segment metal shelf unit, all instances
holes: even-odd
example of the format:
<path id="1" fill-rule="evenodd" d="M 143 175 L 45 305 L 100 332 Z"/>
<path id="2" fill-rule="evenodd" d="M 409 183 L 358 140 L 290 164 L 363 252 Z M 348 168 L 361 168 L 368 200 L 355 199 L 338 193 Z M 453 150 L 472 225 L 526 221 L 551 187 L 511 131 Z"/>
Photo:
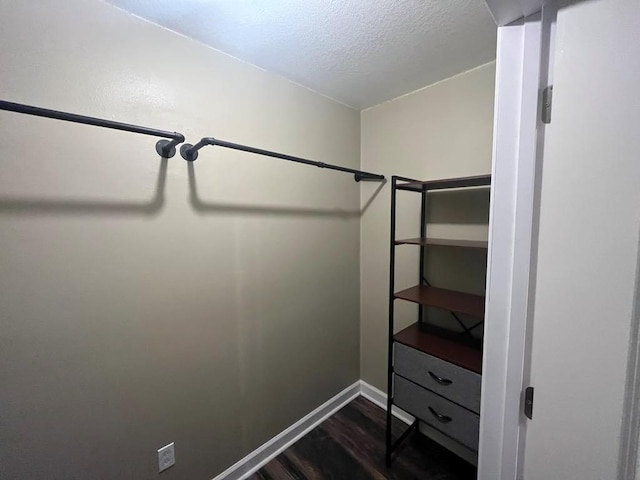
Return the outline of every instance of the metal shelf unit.
<path id="1" fill-rule="evenodd" d="M 386 445 L 386 463 L 390 467 L 395 450 L 413 431 L 417 430 L 421 421 L 431 425 L 445 435 L 472 449 L 477 449 L 477 430 L 479 422 L 480 378 L 482 367 L 482 350 L 472 340 L 471 330 L 483 324 L 485 300 L 482 296 L 430 286 L 425 276 L 425 263 L 427 248 L 431 246 L 472 249 L 488 249 L 487 241 L 432 238 L 427 236 L 427 192 L 435 190 L 491 186 L 491 175 L 476 176 L 428 181 L 420 181 L 396 176 L 392 176 L 390 246 L 388 348 L 388 391 Z M 421 194 L 420 238 L 396 239 L 396 196 L 398 191 L 416 192 Z M 414 245 L 419 247 L 419 276 L 417 286 L 395 292 L 395 248 L 400 245 Z M 463 329 L 462 335 L 447 335 L 435 328 L 428 328 L 424 322 L 424 306 L 447 310 Z M 397 299 L 419 304 L 417 322 L 395 334 L 394 305 Z M 417 418 L 396 440 L 392 438 L 392 406 L 397 406 Z M 457 313 L 477 318 L 479 322 L 469 328 L 458 318 Z"/>

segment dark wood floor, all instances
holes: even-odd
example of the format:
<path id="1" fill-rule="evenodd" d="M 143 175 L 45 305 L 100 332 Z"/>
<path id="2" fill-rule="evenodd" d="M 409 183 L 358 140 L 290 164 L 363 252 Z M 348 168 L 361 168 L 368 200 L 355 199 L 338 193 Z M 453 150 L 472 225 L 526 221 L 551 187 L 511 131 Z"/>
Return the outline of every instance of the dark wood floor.
<path id="1" fill-rule="evenodd" d="M 386 468 L 384 460 L 386 414 L 382 409 L 362 397 L 358 397 L 278 456 L 249 478 L 253 480 L 357 480 L 361 479 L 426 480 L 471 480 L 476 478 L 476 469 L 461 459 L 420 434 L 414 433 L 403 443 L 390 470 Z M 402 432 L 406 425 L 398 420 L 394 427 L 396 437 Z"/>

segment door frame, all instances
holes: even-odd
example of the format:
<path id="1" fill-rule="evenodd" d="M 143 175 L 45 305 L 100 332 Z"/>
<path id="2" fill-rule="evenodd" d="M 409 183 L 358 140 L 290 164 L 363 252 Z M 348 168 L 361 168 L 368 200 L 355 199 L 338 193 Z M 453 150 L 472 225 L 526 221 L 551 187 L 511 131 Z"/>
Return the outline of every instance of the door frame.
<path id="1" fill-rule="evenodd" d="M 478 480 L 513 480 L 521 478 L 526 428 L 526 419 L 522 413 L 523 391 L 528 374 L 530 331 L 535 281 L 536 229 L 538 212 L 540 158 L 538 153 L 541 83 L 547 81 L 545 53 L 551 50 L 543 38 L 542 13 L 538 12 L 508 25 L 498 27 L 491 199 L 487 275 L 486 320 L 485 324 Z"/>
<path id="2" fill-rule="evenodd" d="M 478 468 L 478 480 L 522 480 L 527 420 L 523 413 L 523 389 L 529 384 L 537 251 L 540 185 L 544 139 L 544 125 L 540 120 L 540 94 L 543 88 L 553 83 L 553 63 L 555 20 L 559 5 L 581 1 L 548 1 L 542 10 L 507 25 L 502 21 L 509 20 L 520 11 L 534 8 L 537 0 L 485 0 L 499 26 L 496 69 L 492 179 L 487 274 L 487 292 Z M 631 324 L 617 480 L 634 480 L 640 467 L 640 244 L 638 245 L 635 293 Z"/>

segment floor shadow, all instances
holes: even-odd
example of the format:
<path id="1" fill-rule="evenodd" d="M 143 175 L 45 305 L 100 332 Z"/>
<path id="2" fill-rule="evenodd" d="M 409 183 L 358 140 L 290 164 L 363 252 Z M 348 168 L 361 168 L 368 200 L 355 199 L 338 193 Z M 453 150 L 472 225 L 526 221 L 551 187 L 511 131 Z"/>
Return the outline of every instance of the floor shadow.
<path id="1" fill-rule="evenodd" d="M 23 215 L 27 214 L 38 215 L 64 214 L 80 215 L 155 215 L 163 208 L 167 168 L 167 158 L 161 158 L 154 194 L 150 201 L 140 202 L 106 201 L 71 199 L 62 200 L 33 198 L 5 197 L 0 196 L 0 215 Z"/>
<path id="2" fill-rule="evenodd" d="M 321 209 L 306 207 L 295 207 L 272 205 L 243 205 L 222 203 L 204 202 L 199 196 L 197 186 L 194 163 L 188 162 L 189 195 L 192 207 L 198 212 L 204 213 L 239 214 L 255 214 L 285 216 L 301 216 L 324 217 L 347 218 L 359 218 L 367 209 L 382 189 L 387 180 L 381 182 L 378 187 L 360 210 L 328 209 Z"/>

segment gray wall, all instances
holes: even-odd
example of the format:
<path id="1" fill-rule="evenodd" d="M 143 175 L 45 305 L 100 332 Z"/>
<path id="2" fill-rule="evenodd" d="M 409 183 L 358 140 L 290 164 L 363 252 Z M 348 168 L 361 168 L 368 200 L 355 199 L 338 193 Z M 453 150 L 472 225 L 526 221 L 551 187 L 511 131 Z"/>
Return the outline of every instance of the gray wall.
<path id="1" fill-rule="evenodd" d="M 154 138 L 0 112 L 0 274 L 0 478 L 7 479 L 157 478 L 156 448 L 175 441 L 177 465 L 162 475 L 166 479 L 209 479 L 359 378 L 359 189 L 351 176 L 215 148 L 202 150 L 192 172 L 179 156 L 163 163 L 154 152 Z M 192 140 L 208 135 L 358 168 L 360 158 L 360 113 L 95 0 L 0 1 L 0 92 L 3 99 L 179 131 Z"/>
<path id="2" fill-rule="evenodd" d="M 495 63 L 491 63 L 362 112 L 362 166 L 364 170 L 379 171 L 389 176 L 398 175 L 423 180 L 490 173 L 491 161 Z M 361 224 L 361 331 L 361 379 L 386 391 L 386 368 L 387 356 L 390 188 L 388 183 L 365 212 Z M 487 239 L 488 194 L 484 193 L 439 193 L 432 195 L 429 234 L 435 237 L 473 239 Z M 483 293 L 484 261 L 477 253 L 466 253 L 465 259 L 442 248 L 428 250 L 433 257 L 427 272 L 434 285 L 464 290 L 474 293 Z M 398 198 L 397 238 L 419 237 L 419 195 L 401 191 Z M 418 283 L 418 247 L 403 246 L 396 249 L 396 291 Z M 407 302 L 396 301 L 397 330 L 416 321 L 417 307 Z M 365 185 L 362 190 L 362 204 L 366 205 L 376 185 Z"/>

